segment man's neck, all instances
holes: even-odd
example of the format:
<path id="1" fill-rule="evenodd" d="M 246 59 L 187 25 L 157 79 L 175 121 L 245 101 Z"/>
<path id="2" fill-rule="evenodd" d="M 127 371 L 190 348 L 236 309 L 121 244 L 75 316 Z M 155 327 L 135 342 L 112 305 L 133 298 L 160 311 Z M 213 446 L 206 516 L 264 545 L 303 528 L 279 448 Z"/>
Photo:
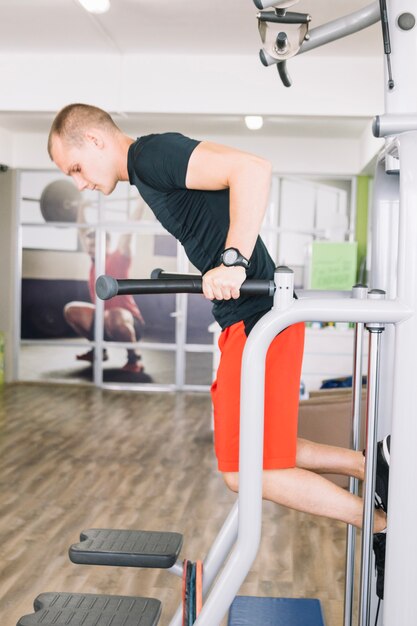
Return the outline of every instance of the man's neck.
<path id="1" fill-rule="evenodd" d="M 119 181 L 128 181 L 129 179 L 127 158 L 129 148 L 135 140 L 132 138 L 124 134 L 122 134 L 116 138 L 117 143 L 116 147 L 118 156 L 118 175 Z"/>

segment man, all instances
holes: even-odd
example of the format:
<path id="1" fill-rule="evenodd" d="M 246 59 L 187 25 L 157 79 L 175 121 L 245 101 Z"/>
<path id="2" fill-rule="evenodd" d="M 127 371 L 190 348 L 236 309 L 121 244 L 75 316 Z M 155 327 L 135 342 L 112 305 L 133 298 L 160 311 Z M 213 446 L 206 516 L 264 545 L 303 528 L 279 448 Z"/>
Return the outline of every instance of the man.
<path id="1" fill-rule="evenodd" d="M 216 380 L 212 387 L 215 421 L 215 447 L 219 468 L 227 485 L 235 492 L 238 488 L 239 395 L 241 358 L 246 338 L 254 324 L 273 305 L 270 297 L 239 297 L 240 286 L 246 278 L 273 278 L 274 264 L 258 235 L 269 197 L 271 176 L 271 163 L 253 155 L 207 141 L 200 142 L 176 133 L 144 136 L 136 140 L 121 132 L 107 113 L 89 105 L 73 104 L 58 113 L 51 128 L 48 143 L 49 154 L 58 167 L 73 179 L 79 189 L 96 189 L 108 196 L 119 181 L 131 181 L 163 226 L 182 243 L 190 260 L 203 273 L 203 292 L 207 298 L 214 301 L 213 313 L 222 328 L 220 340 L 221 358 Z M 362 524 L 363 501 L 319 475 L 328 472 L 364 478 L 364 458 L 362 453 L 297 439 L 298 395 L 303 350 L 304 324 L 296 324 L 279 334 L 272 343 L 267 356 L 263 493 L 265 498 L 295 509 L 340 520 L 358 527 Z M 388 464 L 381 443 L 378 448 L 378 478 L 380 485 L 378 496 L 385 504 L 375 510 L 376 555 L 382 572 L 385 552 L 386 506 L 388 487 Z"/>
<path id="2" fill-rule="evenodd" d="M 136 343 L 140 338 L 144 321 L 140 311 L 131 295 L 123 295 L 104 302 L 104 339 L 108 341 L 115 341 Z M 88 284 L 91 302 L 72 301 L 66 304 L 64 310 L 64 316 L 67 322 L 77 334 L 90 340 L 94 339 L 95 297 L 95 256 L 96 252 L 95 229 L 90 229 L 80 229 L 79 234 L 83 247 L 90 257 L 91 261 Z M 106 233 L 106 245 L 105 272 L 110 275 L 127 279 L 131 263 L 131 233 L 120 235 L 114 252 L 109 249 L 109 233 Z M 133 348 L 128 348 L 127 353 L 127 363 L 122 367 L 122 371 L 134 374 L 142 373 L 143 367 L 140 354 Z M 90 350 L 85 353 L 76 356 L 77 360 L 90 362 L 94 361 L 94 350 Z M 85 223 L 83 204 L 79 208 L 78 223 Z M 102 357 L 104 361 L 108 359 L 107 352 L 104 348 Z"/>

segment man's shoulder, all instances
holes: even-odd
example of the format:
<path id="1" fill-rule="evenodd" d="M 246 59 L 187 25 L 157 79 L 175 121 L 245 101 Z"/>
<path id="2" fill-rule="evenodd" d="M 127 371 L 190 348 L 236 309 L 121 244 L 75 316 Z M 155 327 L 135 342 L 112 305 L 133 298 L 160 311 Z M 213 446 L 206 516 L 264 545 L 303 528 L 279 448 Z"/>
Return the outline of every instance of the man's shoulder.
<path id="1" fill-rule="evenodd" d="M 148 147 L 155 147 L 171 145 L 173 144 L 191 141 L 195 141 L 179 132 L 173 131 L 161 133 L 152 133 L 147 135 L 143 135 L 138 137 L 134 145 L 140 151 Z"/>
<path id="2" fill-rule="evenodd" d="M 178 132 L 166 132 L 164 133 L 147 135 L 138 138 L 129 151 L 128 162 L 129 180 L 134 184 L 146 185 L 156 190 L 167 191 L 174 189 L 185 188 L 185 178 L 189 159 L 193 151 L 200 142 L 185 136 Z"/>
<path id="3" fill-rule="evenodd" d="M 166 163 L 166 159 L 175 158 L 185 151 L 187 152 L 192 151 L 199 142 L 188 137 L 178 132 L 171 131 L 162 133 L 154 133 L 138 137 L 129 150 L 129 160 L 135 164 L 136 171 L 138 167 L 142 170 L 146 163 L 160 163 L 162 159 Z"/>

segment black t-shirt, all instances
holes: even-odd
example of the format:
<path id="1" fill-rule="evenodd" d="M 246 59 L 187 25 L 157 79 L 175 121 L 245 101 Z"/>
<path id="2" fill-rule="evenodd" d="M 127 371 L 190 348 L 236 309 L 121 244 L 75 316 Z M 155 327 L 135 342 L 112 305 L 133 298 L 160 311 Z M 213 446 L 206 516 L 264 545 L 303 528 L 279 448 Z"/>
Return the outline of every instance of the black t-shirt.
<path id="1" fill-rule="evenodd" d="M 143 198 L 165 229 L 181 242 L 190 261 L 202 274 L 219 265 L 229 227 L 229 190 L 210 191 L 187 189 L 185 183 L 189 158 L 199 142 L 177 133 L 164 133 L 140 137 L 130 146 L 128 154 L 128 170 L 130 183 L 136 186 Z M 247 322 L 248 329 L 253 326 L 259 317 L 272 306 L 272 298 L 268 296 L 242 296 L 236 300 L 213 301 L 213 315 L 223 329 L 241 320 Z M 258 236 L 247 273 L 247 278 L 273 279 L 274 264 L 262 241 Z"/>

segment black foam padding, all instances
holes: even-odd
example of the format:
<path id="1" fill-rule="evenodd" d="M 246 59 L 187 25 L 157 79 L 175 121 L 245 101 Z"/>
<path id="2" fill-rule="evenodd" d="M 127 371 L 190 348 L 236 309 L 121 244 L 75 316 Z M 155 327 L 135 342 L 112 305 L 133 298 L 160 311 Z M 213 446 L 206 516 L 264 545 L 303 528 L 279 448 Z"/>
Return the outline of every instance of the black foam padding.
<path id="1" fill-rule="evenodd" d="M 69 552 L 70 559 L 75 563 L 86 564 L 155 568 L 170 568 L 175 564 L 182 546 L 183 538 L 181 534 L 169 532 L 141 531 L 102 529 L 89 529 L 82 532 L 80 536 L 80 543 L 71 546 Z"/>
<path id="2" fill-rule="evenodd" d="M 35 599 L 34 604 L 35 613 L 24 616 L 18 621 L 17 626 L 110 626 L 157 626 L 161 611 L 161 604 L 157 599 L 124 596 L 66 593 L 43 593 Z"/>

